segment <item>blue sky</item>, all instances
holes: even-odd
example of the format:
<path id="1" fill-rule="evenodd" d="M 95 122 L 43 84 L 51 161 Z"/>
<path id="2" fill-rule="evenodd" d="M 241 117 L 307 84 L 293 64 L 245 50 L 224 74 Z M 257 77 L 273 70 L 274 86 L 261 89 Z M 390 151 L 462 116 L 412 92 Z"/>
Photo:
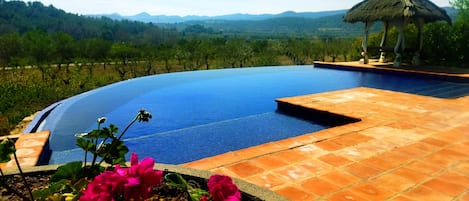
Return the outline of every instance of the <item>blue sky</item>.
<path id="1" fill-rule="evenodd" d="M 125 15 L 132 15 L 144 12 L 154 15 L 177 15 L 181 16 L 192 15 L 202 15 L 213 16 L 238 13 L 253 14 L 274 14 L 289 11 L 303 12 L 308 11 L 322 11 L 329 10 L 348 9 L 362 0 L 38 0 L 46 5 L 54 4 L 54 7 L 76 14 L 106 14 L 117 13 Z M 439 6 L 449 6 L 449 0 L 431 0 Z"/>

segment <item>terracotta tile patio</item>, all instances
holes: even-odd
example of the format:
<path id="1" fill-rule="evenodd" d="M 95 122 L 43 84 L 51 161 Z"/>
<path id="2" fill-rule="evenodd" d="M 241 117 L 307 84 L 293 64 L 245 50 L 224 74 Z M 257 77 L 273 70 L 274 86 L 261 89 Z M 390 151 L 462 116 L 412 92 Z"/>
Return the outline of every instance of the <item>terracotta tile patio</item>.
<path id="1" fill-rule="evenodd" d="M 273 142 L 188 163 L 183 166 L 212 171 L 233 176 L 272 190 L 291 200 L 297 201 L 310 200 L 412 200 L 416 201 L 447 200 L 469 201 L 469 97 L 454 99 L 443 99 L 369 88 L 355 88 L 352 89 L 294 97 L 280 98 L 277 102 L 286 103 L 361 119 L 361 121 L 275 142 Z M 355 65 L 367 68 L 377 68 L 370 65 Z M 456 76 L 468 76 L 465 74 Z"/>

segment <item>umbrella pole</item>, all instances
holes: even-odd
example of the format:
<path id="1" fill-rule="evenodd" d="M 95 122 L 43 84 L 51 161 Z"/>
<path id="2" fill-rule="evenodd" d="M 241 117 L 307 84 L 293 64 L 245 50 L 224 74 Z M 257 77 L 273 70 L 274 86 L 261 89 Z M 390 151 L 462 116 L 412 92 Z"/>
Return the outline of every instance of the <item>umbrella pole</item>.
<path id="1" fill-rule="evenodd" d="M 369 30 L 373 23 L 368 21 L 366 22 L 365 23 L 365 35 L 362 44 L 362 50 L 363 48 L 362 55 L 362 59 L 364 64 L 368 64 L 369 61 L 368 56 L 367 45 L 369 33 Z"/>
<path id="2" fill-rule="evenodd" d="M 383 21 L 384 25 L 384 31 L 382 39 L 380 46 L 380 55 L 379 62 L 382 63 L 386 63 L 386 59 L 385 58 L 386 54 L 384 49 L 386 45 L 387 39 L 387 35 L 389 27 L 389 22 L 387 21 Z"/>
<path id="3" fill-rule="evenodd" d="M 399 67 L 401 66 L 402 58 L 402 52 L 404 41 L 404 20 L 401 20 L 396 23 L 396 28 L 397 28 L 399 33 L 398 35 L 398 39 L 396 45 L 394 49 L 396 56 L 394 60 L 393 66 L 395 67 Z"/>
<path id="4" fill-rule="evenodd" d="M 418 20 L 417 24 L 418 34 L 418 45 L 417 50 L 414 54 L 412 61 L 412 64 L 415 66 L 420 66 L 422 62 L 421 61 L 420 54 L 423 47 L 423 30 L 422 32 L 423 24 L 424 24 L 423 20 Z"/>

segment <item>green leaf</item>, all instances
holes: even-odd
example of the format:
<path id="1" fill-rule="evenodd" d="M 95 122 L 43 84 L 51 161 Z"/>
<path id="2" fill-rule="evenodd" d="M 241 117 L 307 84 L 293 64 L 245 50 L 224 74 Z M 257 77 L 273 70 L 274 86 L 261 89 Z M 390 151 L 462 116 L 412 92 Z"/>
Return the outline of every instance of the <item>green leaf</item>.
<path id="1" fill-rule="evenodd" d="M 198 188 L 194 188 L 190 190 L 189 189 L 189 194 L 192 201 L 199 201 L 203 195 L 204 196 L 210 197 L 210 193 L 209 193 L 206 191 L 202 189 Z"/>
<path id="2" fill-rule="evenodd" d="M 125 164 L 125 155 L 129 150 L 122 140 L 119 140 L 115 139 L 109 144 L 103 144 L 98 154 L 101 158 L 103 158 L 106 163 L 111 164 Z"/>
<path id="3" fill-rule="evenodd" d="M 114 134 L 118 133 L 118 127 L 112 124 L 110 124 L 109 130 L 110 128 L 110 133 L 111 133 L 113 137 L 114 135 Z"/>
<path id="4" fill-rule="evenodd" d="M 16 150 L 14 146 L 14 144 L 11 140 L 7 138 L 8 139 L 4 139 L 0 144 L 0 163 L 5 163 L 10 161 L 11 159 L 11 154 L 13 154 Z"/>
<path id="5" fill-rule="evenodd" d="M 165 180 L 169 186 L 170 186 L 185 190 L 186 191 L 188 190 L 189 186 L 187 182 L 180 174 L 173 173 L 169 173 L 164 176 Z"/>
<path id="6" fill-rule="evenodd" d="M 96 144 L 90 140 L 85 139 L 81 138 L 78 138 L 76 141 L 76 145 L 85 151 L 95 152 L 96 150 Z"/>
<path id="7" fill-rule="evenodd" d="M 37 200 L 46 200 L 55 201 L 55 200 L 59 201 L 63 200 L 60 198 L 62 198 L 61 194 L 68 192 L 73 191 L 73 189 L 71 185 L 69 180 L 68 180 L 63 179 L 56 182 L 53 182 L 46 188 L 33 191 L 33 197 Z"/>
<path id="8" fill-rule="evenodd" d="M 74 161 L 76 162 L 71 162 L 61 166 L 57 169 L 56 173 L 51 177 L 50 181 L 53 182 L 57 182 L 63 179 L 68 180 L 74 182 L 84 177 L 83 172 L 82 162 L 80 161 Z"/>

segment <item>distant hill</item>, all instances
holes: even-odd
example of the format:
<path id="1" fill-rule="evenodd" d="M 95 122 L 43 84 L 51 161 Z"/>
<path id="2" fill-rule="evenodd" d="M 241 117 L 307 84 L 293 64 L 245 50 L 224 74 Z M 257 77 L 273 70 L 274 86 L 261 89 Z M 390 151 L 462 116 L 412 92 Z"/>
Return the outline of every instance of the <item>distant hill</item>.
<path id="1" fill-rule="evenodd" d="M 209 34 L 217 33 L 220 34 L 244 34 L 258 36 L 316 36 L 321 37 L 338 36 L 351 37 L 363 35 L 363 23 L 350 24 L 342 22 L 342 19 L 347 10 L 336 10 L 334 11 L 308 12 L 297 12 L 289 11 L 278 14 L 262 14 L 258 15 L 244 14 L 236 14 L 216 16 L 183 16 L 151 15 L 147 13 L 142 13 L 132 16 L 122 16 L 118 14 L 106 15 L 97 15 L 119 20 L 132 20 L 144 22 L 150 22 L 165 27 L 171 27 L 183 32 L 192 32 L 194 27 L 201 32 L 205 32 Z M 458 11 L 447 6 L 445 9 L 450 16 L 455 17 Z M 371 32 L 378 31 L 381 29 L 381 23 L 377 23 Z"/>
<path id="2" fill-rule="evenodd" d="M 277 14 L 263 14 L 259 15 L 239 14 L 216 16 L 179 16 L 151 15 L 147 13 L 142 13 L 132 16 L 122 16 L 118 14 L 86 16 L 71 14 L 51 6 L 45 6 L 39 2 L 8 1 L 0 0 L 0 35 L 13 32 L 24 33 L 30 30 L 41 30 L 48 33 L 62 32 L 67 33 L 78 39 L 97 37 L 112 41 L 138 40 L 143 37 L 158 37 L 158 34 L 165 35 L 177 35 L 176 31 L 186 35 L 197 34 L 202 34 L 264 36 L 268 37 L 275 36 L 283 37 L 288 36 L 309 36 L 326 37 L 339 36 L 350 37 L 361 36 L 363 32 L 363 23 L 350 24 L 342 22 L 342 18 L 346 10 L 314 12 L 297 12 L 289 11 Z M 456 16 L 457 10 L 450 8 L 445 8 L 450 16 Z M 371 31 L 378 31 L 381 25 L 377 22 L 377 26 Z"/>
<path id="3" fill-rule="evenodd" d="M 135 21 L 123 20 L 115 20 L 105 17 L 94 17 L 72 14 L 56 8 L 52 6 L 45 6 L 39 2 L 8 1 L 0 0 L 0 34 L 17 33 L 21 34 L 33 30 L 39 30 L 50 34 L 58 32 L 66 33 L 77 39 L 92 38 L 100 38 L 111 41 L 123 41 L 142 38 L 145 33 L 156 32 L 161 31 L 153 24 Z"/>
<path id="4" fill-rule="evenodd" d="M 144 22 L 148 22 L 160 24 L 165 24 L 180 23 L 192 21 L 218 20 L 237 21 L 255 21 L 266 20 L 274 18 L 294 17 L 314 19 L 333 15 L 344 14 L 347 10 L 336 10 L 334 11 L 308 12 L 298 12 L 288 11 L 278 14 L 261 14 L 257 15 L 247 14 L 235 14 L 216 16 L 197 16 L 193 15 L 180 17 L 182 16 L 155 15 L 151 15 L 145 12 L 136 15 L 130 16 L 123 16 L 116 13 L 107 15 L 106 14 L 100 15 L 92 15 L 99 17 L 107 17 L 112 19 L 121 20 L 125 19 L 139 21 Z"/>

